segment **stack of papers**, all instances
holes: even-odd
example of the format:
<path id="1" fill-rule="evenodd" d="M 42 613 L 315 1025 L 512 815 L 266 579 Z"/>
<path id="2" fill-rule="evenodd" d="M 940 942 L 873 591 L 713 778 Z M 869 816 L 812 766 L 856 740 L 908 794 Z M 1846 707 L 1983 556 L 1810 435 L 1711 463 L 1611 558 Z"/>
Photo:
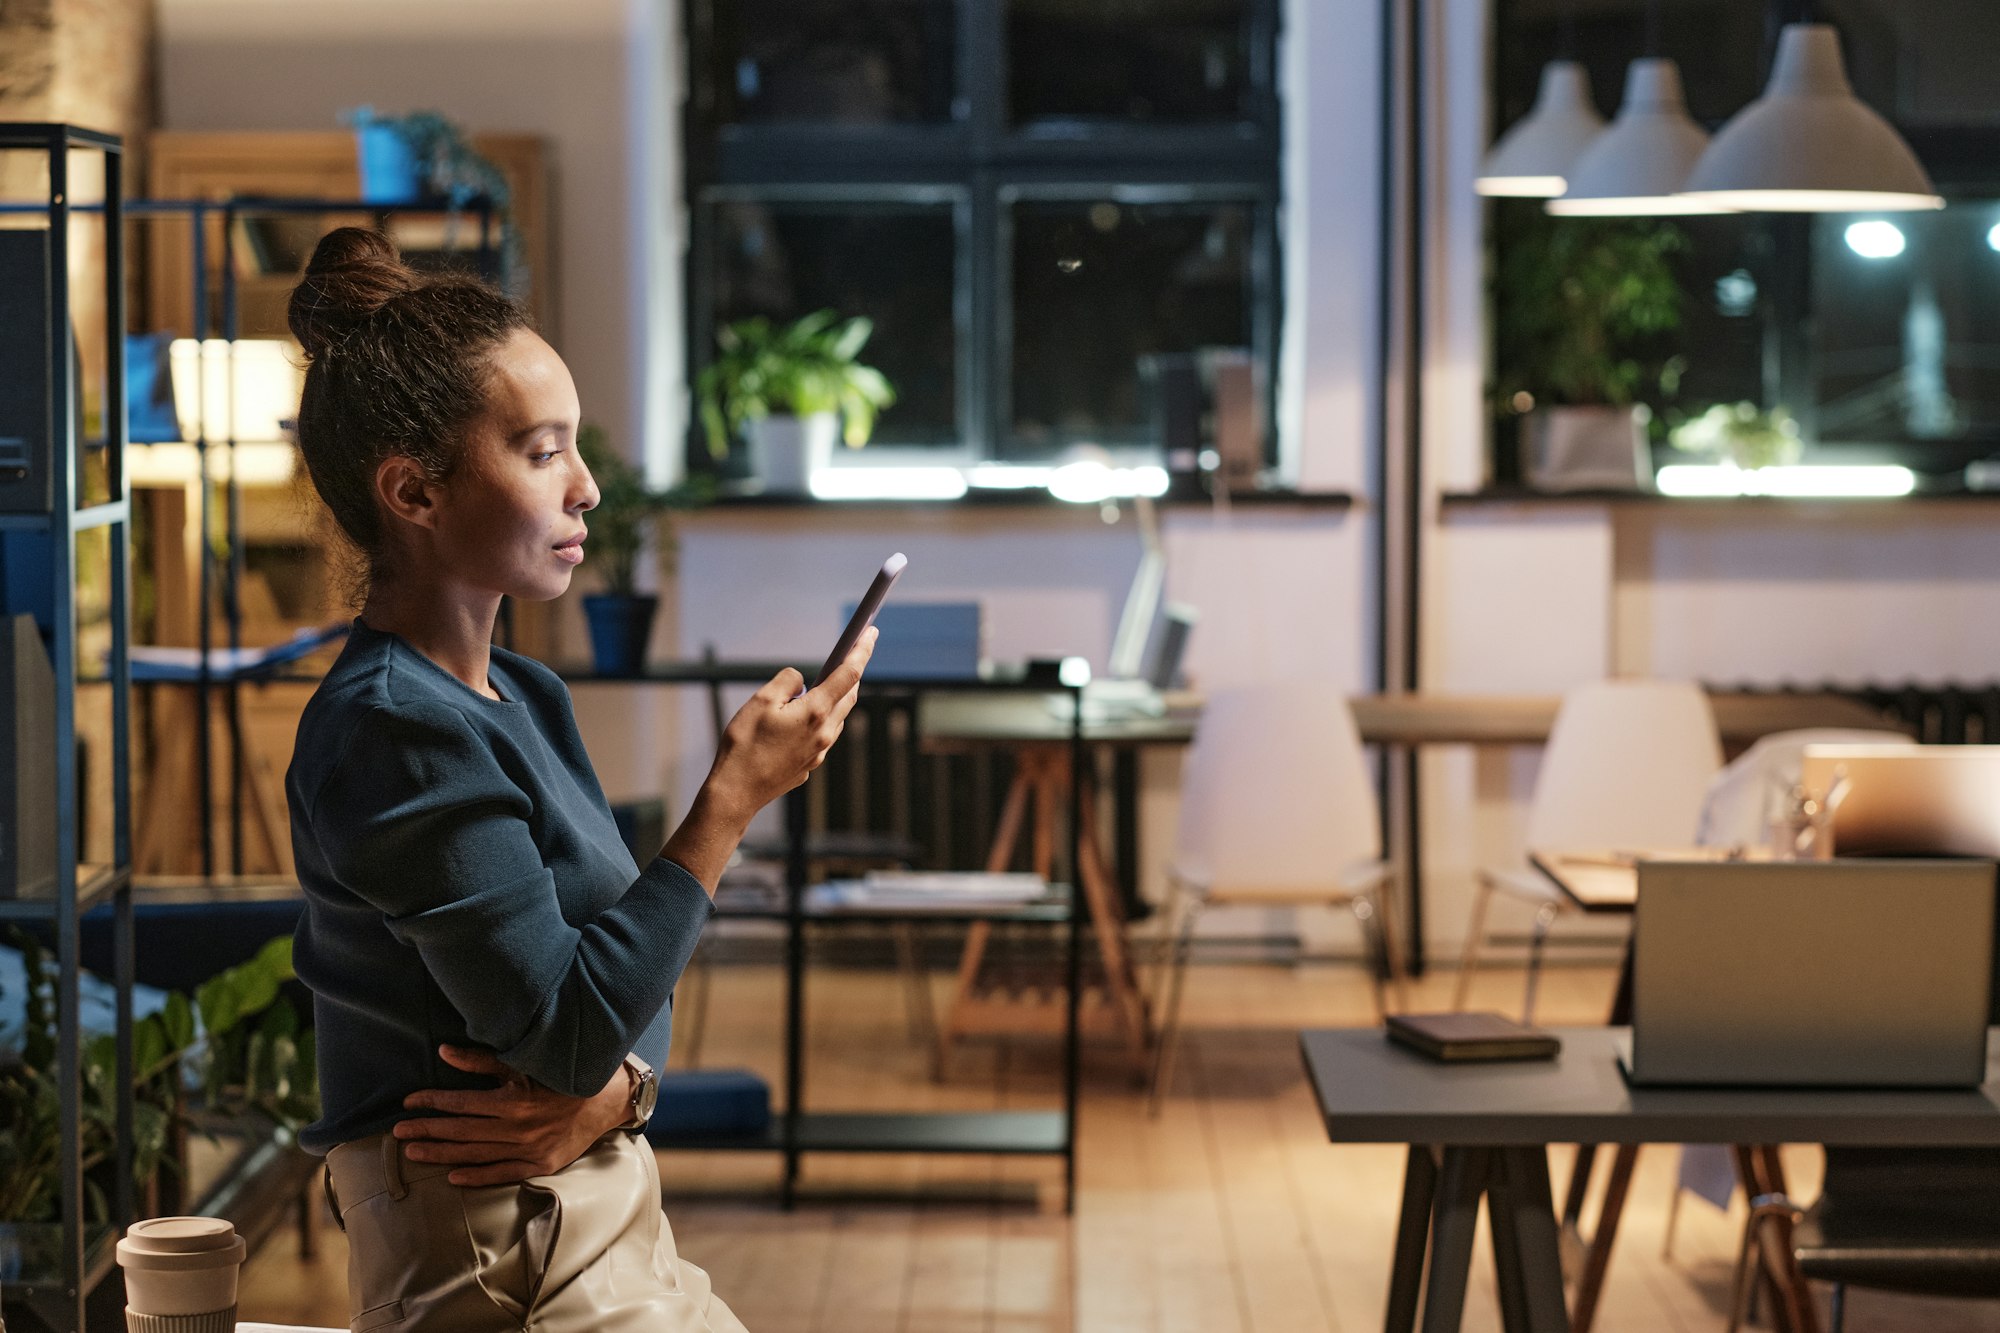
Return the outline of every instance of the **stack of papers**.
<path id="1" fill-rule="evenodd" d="M 878 871 L 859 879 L 833 880 L 812 890 L 811 899 L 815 905 L 856 909 L 990 910 L 1022 906 L 1048 897 L 1048 884 L 1039 876 L 1028 873 L 941 872 Z"/>

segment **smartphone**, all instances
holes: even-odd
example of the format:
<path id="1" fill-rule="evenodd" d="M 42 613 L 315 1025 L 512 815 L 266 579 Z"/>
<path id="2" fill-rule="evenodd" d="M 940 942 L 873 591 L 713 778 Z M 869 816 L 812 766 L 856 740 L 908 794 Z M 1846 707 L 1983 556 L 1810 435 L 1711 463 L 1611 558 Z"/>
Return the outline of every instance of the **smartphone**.
<path id="1" fill-rule="evenodd" d="M 884 562 L 856 609 L 811 686 L 815 688 L 826 680 L 850 652 L 863 631 L 874 621 L 891 588 L 907 565 L 907 558 L 901 553 L 894 553 Z"/>

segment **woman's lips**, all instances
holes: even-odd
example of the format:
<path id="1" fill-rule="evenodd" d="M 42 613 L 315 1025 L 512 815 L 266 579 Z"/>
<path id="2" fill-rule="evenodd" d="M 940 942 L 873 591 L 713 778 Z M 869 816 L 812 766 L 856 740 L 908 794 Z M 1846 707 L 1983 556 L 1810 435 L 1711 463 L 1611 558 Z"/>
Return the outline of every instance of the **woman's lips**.
<path id="1" fill-rule="evenodd" d="M 568 563 L 575 565 L 580 564 L 584 557 L 583 546 L 585 534 L 579 535 L 553 548 L 556 555 Z"/>

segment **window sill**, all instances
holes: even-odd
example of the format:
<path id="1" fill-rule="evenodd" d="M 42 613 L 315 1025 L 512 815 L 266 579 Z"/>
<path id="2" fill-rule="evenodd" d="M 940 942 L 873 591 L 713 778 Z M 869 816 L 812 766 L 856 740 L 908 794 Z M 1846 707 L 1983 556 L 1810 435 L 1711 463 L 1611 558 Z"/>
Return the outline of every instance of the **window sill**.
<path id="1" fill-rule="evenodd" d="M 801 509 L 824 511 L 880 509 L 923 510 L 980 509 L 1060 510 L 1066 508 L 1089 508 L 1055 498 L 1045 488 L 976 488 L 951 499 L 883 498 L 828 499 L 805 494 L 726 493 L 713 500 L 706 508 L 728 510 Z M 1227 499 L 1228 506 L 1260 509 L 1291 508 L 1343 511 L 1353 508 L 1356 502 L 1351 492 L 1302 492 L 1280 488 L 1230 494 Z M 1156 505 L 1173 509 L 1201 509 L 1215 506 L 1217 501 L 1206 495 L 1183 496 L 1171 494 L 1155 498 Z"/>
<path id="2" fill-rule="evenodd" d="M 1972 491 L 1957 485 L 1950 489 L 1923 489 L 1899 496 L 1670 496 L 1655 492 L 1620 490 L 1541 491 L 1521 485 L 1490 486 L 1474 491 L 1445 493 L 1439 498 L 1446 509 L 1504 506 L 1570 507 L 1610 505 L 1624 507 L 1687 509 L 1763 509 L 1767 510 L 1820 509 L 1832 506 L 1890 507 L 1915 504 L 2000 502 L 2000 491 Z"/>

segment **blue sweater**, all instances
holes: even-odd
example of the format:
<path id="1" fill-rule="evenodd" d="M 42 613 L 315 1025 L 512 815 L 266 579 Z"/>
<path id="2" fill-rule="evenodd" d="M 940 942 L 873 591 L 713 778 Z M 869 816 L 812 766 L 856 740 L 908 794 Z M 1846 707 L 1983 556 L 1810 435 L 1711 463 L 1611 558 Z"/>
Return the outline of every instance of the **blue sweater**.
<path id="1" fill-rule="evenodd" d="M 621 840 L 578 733 L 566 688 L 546 666 L 495 647 L 488 672 L 500 701 L 474 691 L 398 637 L 357 621 L 345 649 L 304 710 L 286 783 L 297 871 L 308 905 L 296 935 L 296 972 L 313 992 L 323 1116 L 300 1137 L 313 1153 L 386 1130 L 405 1115 L 401 1101 L 415 1089 L 491 1086 L 442 1062 L 439 1043 L 479 1046 L 550 1088 L 579 1097 L 601 1089 L 629 1051 L 663 1069 L 669 1041 L 671 993 L 713 908 L 705 890 L 684 868 L 660 858 L 639 869 Z"/>

